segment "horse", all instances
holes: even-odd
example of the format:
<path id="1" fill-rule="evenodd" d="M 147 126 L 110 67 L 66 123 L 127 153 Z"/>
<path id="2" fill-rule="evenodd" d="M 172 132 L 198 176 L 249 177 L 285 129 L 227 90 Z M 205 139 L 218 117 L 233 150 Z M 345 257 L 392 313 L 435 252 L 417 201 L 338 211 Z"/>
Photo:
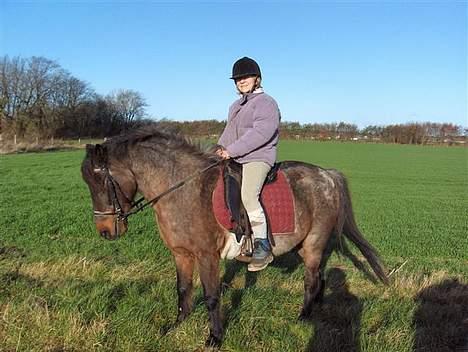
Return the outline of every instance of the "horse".
<path id="1" fill-rule="evenodd" d="M 220 267 L 221 253 L 233 235 L 216 220 L 212 207 L 212 194 L 224 164 L 213 151 L 203 150 L 200 146 L 176 132 L 150 126 L 112 138 L 100 144 L 86 146 L 86 154 L 81 167 L 82 176 L 90 191 L 94 212 L 95 226 L 100 235 L 109 240 L 114 240 L 122 236 L 128 229 L 127 215 L 134 209 L 134 199 L 137 193 L 142 194 L 154 210 L 161 238 L 174 257 L 177 275 L 178 312 L 175 324 L 182 322 L 192 311 L 193 269 L 197 265 L 203 291 L 204 301 L 209 314 L 210 332 L 205 345 L 218 347 L 222 344 L 223 330 L 220 309 Z M 282 161 L 280 167 L 291 187 L 294 199 L 294 213 L 295 229 L 293 234 L 275 236 L 274 257 L 296 250 L 302 259 L 305 267 L 304 284 L 304 299 L 299 318 L 305 320 L 310 317 L 314 303 L 320 301 L 325 283 L 322 275 L 328 256 L 330 244 L 343 235 L 359 249 L 378 278 L 384 283 L 388 282 L 386 272 L 377 252 L 362 235 L 355 221 L 346 179 L 339 171 L 297 161 Z M 171 188 L 174 180 L 188 180 L 189 185 Z"/>

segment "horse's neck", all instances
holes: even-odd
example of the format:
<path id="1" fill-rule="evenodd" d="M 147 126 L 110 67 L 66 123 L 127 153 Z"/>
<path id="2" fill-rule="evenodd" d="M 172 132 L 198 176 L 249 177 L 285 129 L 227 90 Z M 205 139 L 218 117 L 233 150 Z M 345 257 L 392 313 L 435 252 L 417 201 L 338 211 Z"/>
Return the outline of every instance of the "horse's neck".
<path id="1" fill-rule="evenodd" d="M 132 162 L 132 171 L 135 176 L 135 180 L 138 186 L 138 191 L 147 199 L 153 198 L 167 190 L 174 185 L 200 170 L 204 167 L 203 161 L 189 155 L 182 155 L 177 158 L 173 158 L 168 155 L 161 155 L 157 158 L 157 162 L 143 158 L 135 158 Z"/>

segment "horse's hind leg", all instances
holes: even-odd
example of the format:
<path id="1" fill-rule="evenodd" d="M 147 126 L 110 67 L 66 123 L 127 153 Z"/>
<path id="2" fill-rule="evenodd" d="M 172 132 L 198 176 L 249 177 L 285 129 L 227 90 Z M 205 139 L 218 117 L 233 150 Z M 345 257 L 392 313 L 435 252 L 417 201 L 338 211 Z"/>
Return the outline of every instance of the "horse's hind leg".
<path id="1" fill-rule="evenodd" d="M 194 264 L 194 258 L 189 254 L 184 255 L 180 254 L 175 254 L 174 256 L 176 264 L 177 272 L 177 280 L 178 302 L 178 313 L 176 323 L 180 323 L 191 313 L 192 307 L 193 276 Z"/>
<path id="2" fill-rule="evenodd" d="M 304 301 L 301 313 L 300 314 L 299 319 L 306 320 L 310 317 L 314 303 L 320 301 L 323 295 L 324 287 L 324 281 L 322 278 L 321 271 L 326 261 L 328 254 L 323 252 L 327 249 L 327 244 L 331 231 L 330 226 L 317 226 L 317 228 L 313 228 L 304 241 L 299 253 L 303 259 L 305 267 L 304 286 Z"/>
<path id="3" fill-rule="evenodd" d="M 220 312 L 220 289 L 219 266 L 219 255 L 216 253 L 204 253 L 198 258 L 199 268 L 199 273 L 204 292 L 205 305 L 206 305 L 209 315 L 210 323 L 210 335 L 206 343 L 207 346 L 219 347 L 222 341 L 223 329 Z"/>

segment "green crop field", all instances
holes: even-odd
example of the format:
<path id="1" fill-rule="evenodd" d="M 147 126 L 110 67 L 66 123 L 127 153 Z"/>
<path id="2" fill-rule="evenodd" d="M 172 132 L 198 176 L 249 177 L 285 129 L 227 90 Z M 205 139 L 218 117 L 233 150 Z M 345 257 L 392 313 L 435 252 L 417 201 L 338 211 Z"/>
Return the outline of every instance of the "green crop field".
<path id="1" fill-rule="evenodd" d="M 389 270 L 393 270 L 390 287 L 373 283 L 346 258 L 333 254 L 327 272 L 328 281 L 323 304 L 315 309 L 312 321 L 307 323 L 297 321 L 303 298 L 303 266 L 291 255 L 279 258 L 265 270 L 256 274 L 247 273 L 243 263 L 223 262 L 224 290 L 222 298 L 225 333 L 222 351 L 455 351 L 468 343 L 468 149 L 457 148 L 317 142 L 283 141 L 280 146 L 280 160 L 300 160 L 341 170 L 349 180 L 357 222 L 367 238 L 379 251 Z M 0 351 L 202 351 L 208 332 L 208 319 L 198 278 L 194 295 L 195 308 L 191 316 L 178 327 L 167 330 L 177 315 L 176 274 L 171 255 L 159 238 L 152 211 L 145 211 L 131 219 L 128 233 L 119 241 L 109 242 L 98 236 L 93 225 L 91 201 L 87 188 L 81 178 L 80 165 L 85 151 L 74 151 L 0 156 Z"/>

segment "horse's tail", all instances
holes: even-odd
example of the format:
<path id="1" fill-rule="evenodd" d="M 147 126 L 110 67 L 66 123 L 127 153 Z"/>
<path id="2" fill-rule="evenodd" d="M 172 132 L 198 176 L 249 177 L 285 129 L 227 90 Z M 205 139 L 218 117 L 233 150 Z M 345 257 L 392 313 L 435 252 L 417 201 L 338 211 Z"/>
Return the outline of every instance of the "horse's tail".
<path id="1" fill-rule="evenodd" d="M 360 231 L 356 223 L 353 212 L 351 198 L 346 178 L 343 174 L 335 170 L 328 170 L 333 177 L 334 181 L 338 183 L 340 195 L 339 216 L 338 222 L 335 230 L 339 237 L 343 233 L 360 251 L 366 259 L 369 264 L 376 275 L 384 284 L 388 284 L 388 277 L 385 271 L 385 269 L 377 252 L 364 237 Z"/>

